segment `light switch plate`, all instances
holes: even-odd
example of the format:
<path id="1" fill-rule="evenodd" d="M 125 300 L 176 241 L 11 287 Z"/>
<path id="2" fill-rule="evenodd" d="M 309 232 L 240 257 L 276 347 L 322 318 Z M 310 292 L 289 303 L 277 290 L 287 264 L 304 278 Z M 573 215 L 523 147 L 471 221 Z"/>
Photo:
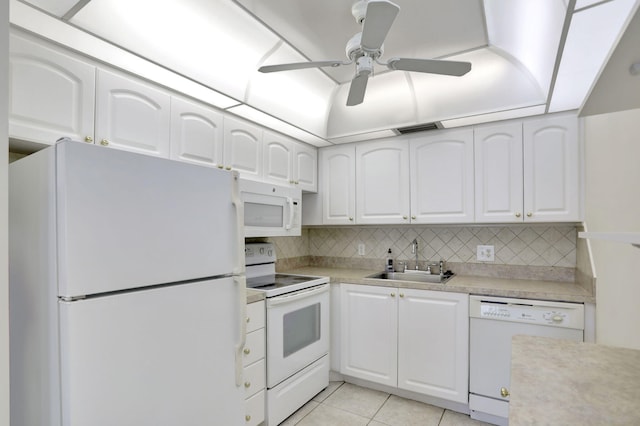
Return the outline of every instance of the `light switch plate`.
<path id="1" fill-rule="evenodd" d="M 493 262 L 495 259 L 494 245 L 478 245 L 477 248 L 477 260 L 480 261 L 488 261 Z"/>

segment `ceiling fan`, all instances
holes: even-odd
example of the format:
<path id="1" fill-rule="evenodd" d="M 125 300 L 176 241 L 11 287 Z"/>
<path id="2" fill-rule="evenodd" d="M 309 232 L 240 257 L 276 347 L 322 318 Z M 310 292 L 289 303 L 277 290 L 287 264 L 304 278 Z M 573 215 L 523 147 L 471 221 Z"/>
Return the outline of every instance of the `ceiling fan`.
<path id="1" fill-rule="evenodd" d="M 355 74 L 351 82 L 346 105 L 351 106 L 357 105 L 363 102 L 368 80 L 373 71 L 373 62 L 387 67 L 392 70 L 408 71 L 457 76 L 462 76 L 471 70 L 471 63 L 466 62 L 426 59 L 392 58 L 386 62 L 381 62 L 377 59 L 383 54 L 383 43 L 401 7 L 388 0 L 360 0 L 352 5 L 352 14 L 356 20 L 362 27 L 362 31 L 353 36 L 347 43 L 346 50 L 348 61 L 332 60 L 261 66 L 258 71 L 265 73 L 311 68 L 330 67 L 336 67 L 355 63 Z"/>

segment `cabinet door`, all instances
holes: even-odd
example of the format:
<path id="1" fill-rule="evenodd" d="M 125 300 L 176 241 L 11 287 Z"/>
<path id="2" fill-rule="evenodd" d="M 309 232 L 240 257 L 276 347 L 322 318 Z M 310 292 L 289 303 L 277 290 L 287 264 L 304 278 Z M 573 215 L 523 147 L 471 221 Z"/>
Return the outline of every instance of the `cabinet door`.
<path id="1" fill-rule="evenodd" d="M 287 138 L 274 132 L 269 131 L 265 131 L 263 139 L 264 171 L 264 180 L 286 186 L 294 185 L 293 168 L 293 148 L 294 142 Z"/>
<path id="2" fill-rule="evenodd" d="M 225 116 L 224 121 L 224 160 L 225 168 L 239 171 L 242 177 L 255 180 L 261 180 L 263 175 L 262 171 L 263 165 L 262 150 L 263 132 L 261 128 L 251 123 L 230 117 Z"/>
<path id="3" fill-rule="evenodd" d="M 320 152 L 321 160 L 323 224 L 354 224 L 355 204 L 355 145 L 347 145 L 322 149 Z"/>
<path id="4" fill-rule="evenodd" d="M 215 167 L 223 167 L 222 161 L 223 149 L 223 115 L 219 112 L 212 108 L 176 97 L 171 97 L 171 131 L 170 158 L 176 160 Z"/>
<path id="5" fill-rule="evenodd" d="M 9 136 L 13 138 L 47 144 L 53 144 L 58 139 L 65 136 L 76 140 L 92 142 L 94 135 L 95 67 L 80 61 L 51 47 L 36 43 L 13 33 L 10 37 L 9 79 Z"/>
<path id="6" fill-rule="evenodd" d="M 356 215 L 358 224 L 374 224 L 409 223 L 410 204 L 409 199 L 409 164 L 408 141 L 393 140 L 363 143 L 356 146 Z"/>
<path id="7" fill-rule="evenodd" d="M 294 143 L 293 176 L 297 186 L 303 191 L 312 192 L 316 192 L 318 185 L 317 148 L 301 143 Z"/>
<path id="8" fill-rule="evenodd" d="M 395 387 L 397 382 L 397 289 L 393 288 L 358 285 L 341 284 L 341 373 L 350 376 Z"/>
<path id="9" fill-rule="evenodd" d="M 441 132 L 432 136 L 425 136 L 410 140 L 411 192 L 411 214 L 413 223 L 466 223 L 474 221 L 474 182 L 473 133 L 472 129 Z"/>
<path id="10" fill-rule="evenodd" d="M 398 320 L 398 387 L 408 390 L 466 404 L 468 400 L 468 294 L 436 291 L 400 289 Z"/>
<path id="11" fill-rule="evenodd" d="M 522 126 L 521 122 L 478 127 L 474 131 L 475 181 L 475 222 L 523 222 L 523 192 L 522 145 Z"/>
<path id="12" fill-rule="evenodd" d="M 524 203 L 525 221 L 581 221 L 580 194 L 578 120 L 576 116 L 560 116 L 537 120 L 525 121 L 523 125 L 524 149 Z"/>
<path id="13" fill-rule="evenodd" d="M 104 70 L 99 69 L 97 76 L 96 141 L 103 145 L 120 149 L 155 156 L 168 158 L 170 150 L 170 95 L 158 89 L 140 81 Z"/>

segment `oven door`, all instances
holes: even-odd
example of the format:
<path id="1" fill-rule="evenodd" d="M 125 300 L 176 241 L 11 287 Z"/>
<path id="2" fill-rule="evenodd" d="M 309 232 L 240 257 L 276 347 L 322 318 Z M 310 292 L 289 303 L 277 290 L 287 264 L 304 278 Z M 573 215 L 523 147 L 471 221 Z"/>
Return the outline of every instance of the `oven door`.
<path id="1" fill-rule="evenodd" d="M 328 353 L 329 349 L 329 283 L 320 286 L 298 291 L 267 299 L 267 387 L 271 388 Z"/>

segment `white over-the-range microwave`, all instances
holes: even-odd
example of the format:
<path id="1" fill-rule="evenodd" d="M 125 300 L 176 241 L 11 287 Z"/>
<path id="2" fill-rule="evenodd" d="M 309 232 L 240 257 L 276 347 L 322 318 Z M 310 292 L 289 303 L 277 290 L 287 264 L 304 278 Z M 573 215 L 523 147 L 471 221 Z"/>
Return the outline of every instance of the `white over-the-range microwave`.
<path id="1" fill-rule="evenodd" d="M 301 236 L 301 190 L 262 182 L 240 179 L 240 186 L 241 197 L 244 203 L 244 219 L 245 237 L 297 236 Z"/>

